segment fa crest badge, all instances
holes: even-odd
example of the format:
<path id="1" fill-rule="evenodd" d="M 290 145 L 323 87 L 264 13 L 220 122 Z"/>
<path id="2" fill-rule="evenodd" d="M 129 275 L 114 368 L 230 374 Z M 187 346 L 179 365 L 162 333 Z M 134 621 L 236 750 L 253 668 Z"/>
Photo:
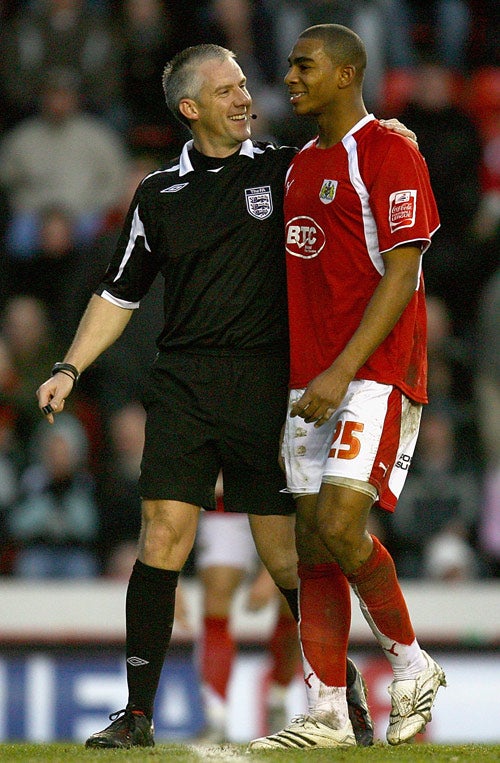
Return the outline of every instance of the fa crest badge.
<path id="1" fill-rule="evenodd" d="M 324 179 L 319 195 L 320 201 L 325 204 L 328 204 L 332 202 L 335 196 L 337 187 L 338 185 L 338 181 L 329 179 Z"/>
<path id="2" fill-rule="evenodd" d="M 263 186 L 261 187 L 251 188 L 245 189 L 245 197 L 247 209 L 250 215 L 257 219 L 262 220 L 266 219 L 272 214 L 273 208 L 272 195 L 270 186 Z"/>

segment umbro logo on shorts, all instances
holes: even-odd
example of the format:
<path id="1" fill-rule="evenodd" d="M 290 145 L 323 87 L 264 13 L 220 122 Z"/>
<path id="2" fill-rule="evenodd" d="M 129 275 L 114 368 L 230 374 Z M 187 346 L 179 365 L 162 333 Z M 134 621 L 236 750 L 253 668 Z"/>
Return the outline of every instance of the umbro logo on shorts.
<path id="1" fill-rule="evenodd" d="M 138 666 L 143 666 L 149 664 L 149 661 L 148 661 L 136 656 L 134 656 L 127 659 L 127 663 L 135 667 Z"/>

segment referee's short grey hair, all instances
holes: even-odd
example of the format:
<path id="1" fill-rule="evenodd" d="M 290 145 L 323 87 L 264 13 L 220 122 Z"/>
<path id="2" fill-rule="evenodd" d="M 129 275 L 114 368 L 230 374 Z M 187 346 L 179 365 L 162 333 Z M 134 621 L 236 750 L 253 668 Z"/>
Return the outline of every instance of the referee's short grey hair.
<path id="1" fill-rule="evenodd" d="M 235 54 L 230 50 L 215 44 L 202 44 L 186 48 L 175 55 L 165 66 L 162 78 L 162 84 L 167 105 L 174 115 L 184 124 L 190 124 L 179 111 L 179 103 L 184 98 L 197 99 L 202 85 L 202 81 L 199 72 L 199 65 L 208 60 L 216 60 L 220 62 L 235 58 Z"/>

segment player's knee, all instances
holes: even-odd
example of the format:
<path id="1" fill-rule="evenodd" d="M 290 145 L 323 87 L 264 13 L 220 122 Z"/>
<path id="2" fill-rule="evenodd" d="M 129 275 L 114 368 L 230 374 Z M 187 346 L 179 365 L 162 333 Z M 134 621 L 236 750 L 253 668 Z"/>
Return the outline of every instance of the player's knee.
<path id="1" fill-rule="evenodd" d="M 139 542 L 139 555 L 146 563 L 154 566 L 177 569 L 184 564 L 191 549 L 194 539 L 195 526 L 179 520 L 179 515 L 171 512 L 165 502 L 157 501 L 143 501 L 141 527 Z"/>
<path id="2" fill-rule="evenodd" d="M 283 588 L 288 589 L 296 588 L 298 584 L 297 565 L 297 558 L 295 554 L 291 554 L 279 560 L 274 560 L 267 565 L 267 569 L 276 585 Z"/>
<path id="3" fill-rule="evenodd" d="M 357 524 L 351 521 L 344 515 L 333 517 L 324 515 L 320 515 L 317 520 L 317 531 L 320 538 L 335 559 L 341 564 L 345 560 L 350 560 L 355 553 L 363 539 L 363 533 L 360 534 Z"/>

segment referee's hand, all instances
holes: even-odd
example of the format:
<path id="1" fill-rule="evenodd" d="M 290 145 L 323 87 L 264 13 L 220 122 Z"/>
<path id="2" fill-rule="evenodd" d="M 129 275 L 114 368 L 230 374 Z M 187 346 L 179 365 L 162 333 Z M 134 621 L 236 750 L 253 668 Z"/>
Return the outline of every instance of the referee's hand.
<path id="1" fill-rule="evenodd" d="M 40 410 L 50 424 L 54 424 L 54 413 L 60 413 L 64 408 L 65 400 L 70 393 L 73 387 L 73 382 L 67 374 L 57 373 L 43 383 L 38 389 L 36 393 Z"/>

